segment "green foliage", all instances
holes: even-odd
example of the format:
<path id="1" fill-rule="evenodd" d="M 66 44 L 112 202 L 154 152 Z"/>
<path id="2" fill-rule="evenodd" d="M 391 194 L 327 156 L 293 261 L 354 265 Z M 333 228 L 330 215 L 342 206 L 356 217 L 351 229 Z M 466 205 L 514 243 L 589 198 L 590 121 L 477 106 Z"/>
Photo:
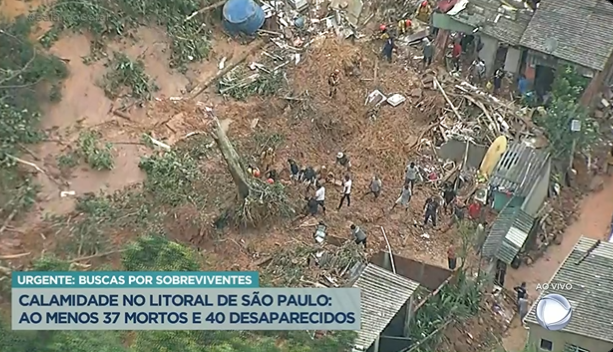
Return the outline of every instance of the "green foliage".
<path id="1" fill-rule="evenodd" d="M 102 136 L 98 131 L 86 130 L 80 133 L 77 143 L 77 148 L 76 153 L 80 158 L 84 159 L 91 168 L 95 170 L 111 170 L 114 166 L 114 161 L 112 151 L 112 143 L 106 143 L 102 144 L 100 140 Z"/>
<path id="2" fill-rule="evenodd" d="M 30 206 L 33 202 L 36 190 L 27 178 L 17 172 L 14 161 L 5 156 L 19 154 L 20 145 L 37 142 L 43 135 L 38 128 L 41 110 L 39 105 L 41 101 L 40 88 L 54 85 L 67 76 L 67 69 L 63 62 L 56 57 L 39 52 L 29 41 L 32 24 L 28 19 L 21 17 L 12 23 L 0 20 L 0 79 L 0 208 L 5 212 L 20 211 Z"/>
<path id="3" fill-rule="evenodd" d="M 57 161 L 60 168 L 65 169 L 74 167 L 78 165 L 80 161 L 79 157 L 76 153 L 72 152 L 64 154 L 58 156 Z"/>
<path id="4" fill-rule="evenodd" d="M 70 271 L 70 262 L 60 259 L 52 255 L 43 255 L 43 256 L 33 261 L 31 271 Z"/>
<path id="5" fill-rule="evenodd" d="M 218 83 L 218 90 L 220 94 L 229 96 L 237 100 L 244 100 L 249 97 L 256 95 L 265 97 L 277 94 L 285 81 L 282 72 L 278 71 L 272 72 L 266 72 L 262 70 L 258 73 L 245 77 L 250 72 L 242 68 L 237 68 Z"/>
<path id="6" fill-rule="evenodd" d="M 58 331 L 53 333 L 46 349 L 47 352 L 89 352 L 93 351 L 102 352 L 126 352 L 126 348 L 122 344 L 121 336 L 116 331 Z"/>
<path id="7" fill-rule="evenodd" d="M 194 188 L 198 180 L 205 178 L 199 168 L 196 160 L 188 153 L 180 151 L 174 151 L 161 154 L 157 154 L 142 158 L 138 166 L 146 172 L 147 178 L 144 183 L 144 189 L 148 192 L 155 195 L 157 201 L 171 206 L 175 206 L 187 202 L 196 202 L 196 198 L 201 197 Z"/>
<path id="8" fill-rule="evenodd" d="M 549 141 L 550 150 L 554 159 L 568 160 L 572 151 L 573 140 L 577 151 L 588 151 L 598 138 L 598 126 L 595 121 L 588 116 L 588 111 L 578 103 L 580 97 L 587 84 L 588 80 L 580 75 L 572 66 L 568 65 L 558 70 L 552 86 L 552 99 L 544 114 L 535 117 L 535 123 L 543 128 Z M 581 125 L 581 132 L 571 132 L 571 124 L 573 120 L 578 120 Z"/>
<path id="9" fill-rule="evenodd" d="M 152 94 L 160 89 L 146 73 L 144 62 L 140 60 L 133 61 L 124 54 L 115 52 L 107 65 L 109 70 L 104 77 L 104 89 L 105 93 L 111 100 L 126 95 L 138 100 L 152 100 Z"/>
<path id="10" fill-rule="evenodd" d="M 169 240 L 161 235 L 154 234 L 154 235 L 140 237 L 138 240 L 128 245 L 123 253 L 122 262 L 126 270 L 131 271 L 198 271 L 200 267 L 197 253 L 190 248 Z"/>
<path id="11" fill-rule="evenodd" d="M 194 61 L 199 61 L 206 58 L 210 50 L 210 43 L 203 25 L 198 17 L 185 22 L 186 17 L 208 3 L 195 0 L 185 0 L 171 1 L 157 0 L 146 2 L 135 0 L 109 0 L 85 1 L 60 0 L 40 11 L 47 12 L 47 18 L 54 18 L 54 26 L 44 38 L 44 44 L 49 47 L 62 31 L 68 30 L 80 32 L 84 31 L 90 33 L 98 45 L 106 38 L 116 36 L 124 37 L 130 35 L 133 30 L 142 25 L 159 25 L 166 28 L 168 36 L 171 40 L 171 67 L 184 68 L 185 64 Z"/>

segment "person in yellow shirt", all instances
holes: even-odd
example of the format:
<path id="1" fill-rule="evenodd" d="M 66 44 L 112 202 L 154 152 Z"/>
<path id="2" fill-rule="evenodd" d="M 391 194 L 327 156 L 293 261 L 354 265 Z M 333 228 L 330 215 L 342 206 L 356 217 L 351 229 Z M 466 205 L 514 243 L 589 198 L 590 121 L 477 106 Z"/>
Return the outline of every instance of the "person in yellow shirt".
<path id="1" fill-rule="evenodd" d="M 398 34 L 401 35 L 408 34 L 412 34 L 412 24 L 411 20 L 407 19 L 408 20 L 400 20 L 398 23 Z"/>
<path id="2" fill-rule="evenodd" d="M 389 39 L 390 37 L 387 26 L 385 24 L 381 24 L 379 28 L 380 35 L 380 39 L 385 40 Z"/>
<path id="3" fill-rule="evenodd" d="M 429 23 L 431 14 L 432 13 L 432 9 L 429 4 L 428 1 L 424 0 L 420 5 L 417 10 L 415 16 L 415 18 L 423 22 L 428 23 Z"/>

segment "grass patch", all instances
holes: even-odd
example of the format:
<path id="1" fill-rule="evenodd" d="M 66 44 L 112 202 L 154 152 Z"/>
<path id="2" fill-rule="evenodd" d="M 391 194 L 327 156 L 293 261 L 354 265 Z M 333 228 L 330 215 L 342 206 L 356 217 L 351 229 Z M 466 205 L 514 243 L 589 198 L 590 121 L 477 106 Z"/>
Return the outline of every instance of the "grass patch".
<path id="1" fill-rule="evenodd" d="M 92 169 L 100 171 L 103 170 L 111 170 L 114 166 L 114 160 L 112 152 L 112 143 L 102 143 L 100 139 L 102 137 L 100 133 L 96 131 L 87 130 L 80 133 L 77 143 L 76 155 L 83 159 Z"/>

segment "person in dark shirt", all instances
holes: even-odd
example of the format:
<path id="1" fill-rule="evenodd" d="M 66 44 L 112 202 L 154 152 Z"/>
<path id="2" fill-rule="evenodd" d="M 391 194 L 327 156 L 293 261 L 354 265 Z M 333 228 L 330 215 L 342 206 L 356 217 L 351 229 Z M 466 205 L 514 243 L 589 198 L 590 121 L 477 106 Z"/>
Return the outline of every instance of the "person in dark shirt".
<path id="1" fill-rule="evenodd" d="M 445 188 L 443 193 L 444 205 L 444 212 L 447 213 L 453 210 L 451 206 L 456 198 L 456 192 L 452 185 L 451 184 L 447 184 Z"/>
<path id="2" fill-rule="evenodd" d="M 306 198 L 307 202 L 307 211 L 308 215 L 312 216 L 316 216 L 318 212 L 319 202 L 313 197 L 309 198 Z"/>
<path id="3" fill-rule="evenodd" d="M 437 211 L 439 206 L 439 202 L 438 202 L 434 199 L 430 197 L 426 201 L 424 208 L 425 213 L 424 218 L 424 226 L 426 226 L 430 220 L 432 223 L 433 227 L 436 227 L 437 221 Z"/>
<path id="4" fill-rule="evenodd" d="M 300 172 L 300 169 L 296 162 L 293 159 L 289 159 L 287 160 L 290 166 L 290 174 L 292 179 L 297 180 L 299 176 Z"/>
<path id="5" fill-rule="evenodd" d="M 522 282 L 520 286 L 518 286 L 514 287 L 514 289 L 517 293 L 517 300 L 519 303 L 519 300 L 525 298 L 527 294 L 526 283 L 524 282 Z"/>
<path id="6" fill-rule="evenodd" d="M 495 71 L 493 81 L 493 94 L 496 95 L 500 89 L 502 84 L 502 80 L 504 77 L 504 71 L 500 68 L 499 68 Z"/>

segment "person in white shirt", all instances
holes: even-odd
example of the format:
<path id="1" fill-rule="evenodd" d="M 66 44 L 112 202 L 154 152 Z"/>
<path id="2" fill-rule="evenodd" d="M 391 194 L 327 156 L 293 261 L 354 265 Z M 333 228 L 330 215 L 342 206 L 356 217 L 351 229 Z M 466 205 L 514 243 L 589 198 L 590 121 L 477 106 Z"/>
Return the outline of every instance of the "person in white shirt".
<path id="1" fill-rule="evenodd" d="M 324 216 L 326 212 L 325 203 L 325 188 L 322 184 L 318 184 L 318 187 L 315 194 L 315 199 L 317 202 L 319 206 L 321 206 Z"/>
<path id="2" fill-rule="evenodd" d="M 352 181 L 349 175 L 346 175 L 345 178 L 342 196 L 338 208 L 339 211 L 341 209 L 346 199 L 347 205 L 349 208 L 350 204 L 350 197 L 352 185 Z"/>

